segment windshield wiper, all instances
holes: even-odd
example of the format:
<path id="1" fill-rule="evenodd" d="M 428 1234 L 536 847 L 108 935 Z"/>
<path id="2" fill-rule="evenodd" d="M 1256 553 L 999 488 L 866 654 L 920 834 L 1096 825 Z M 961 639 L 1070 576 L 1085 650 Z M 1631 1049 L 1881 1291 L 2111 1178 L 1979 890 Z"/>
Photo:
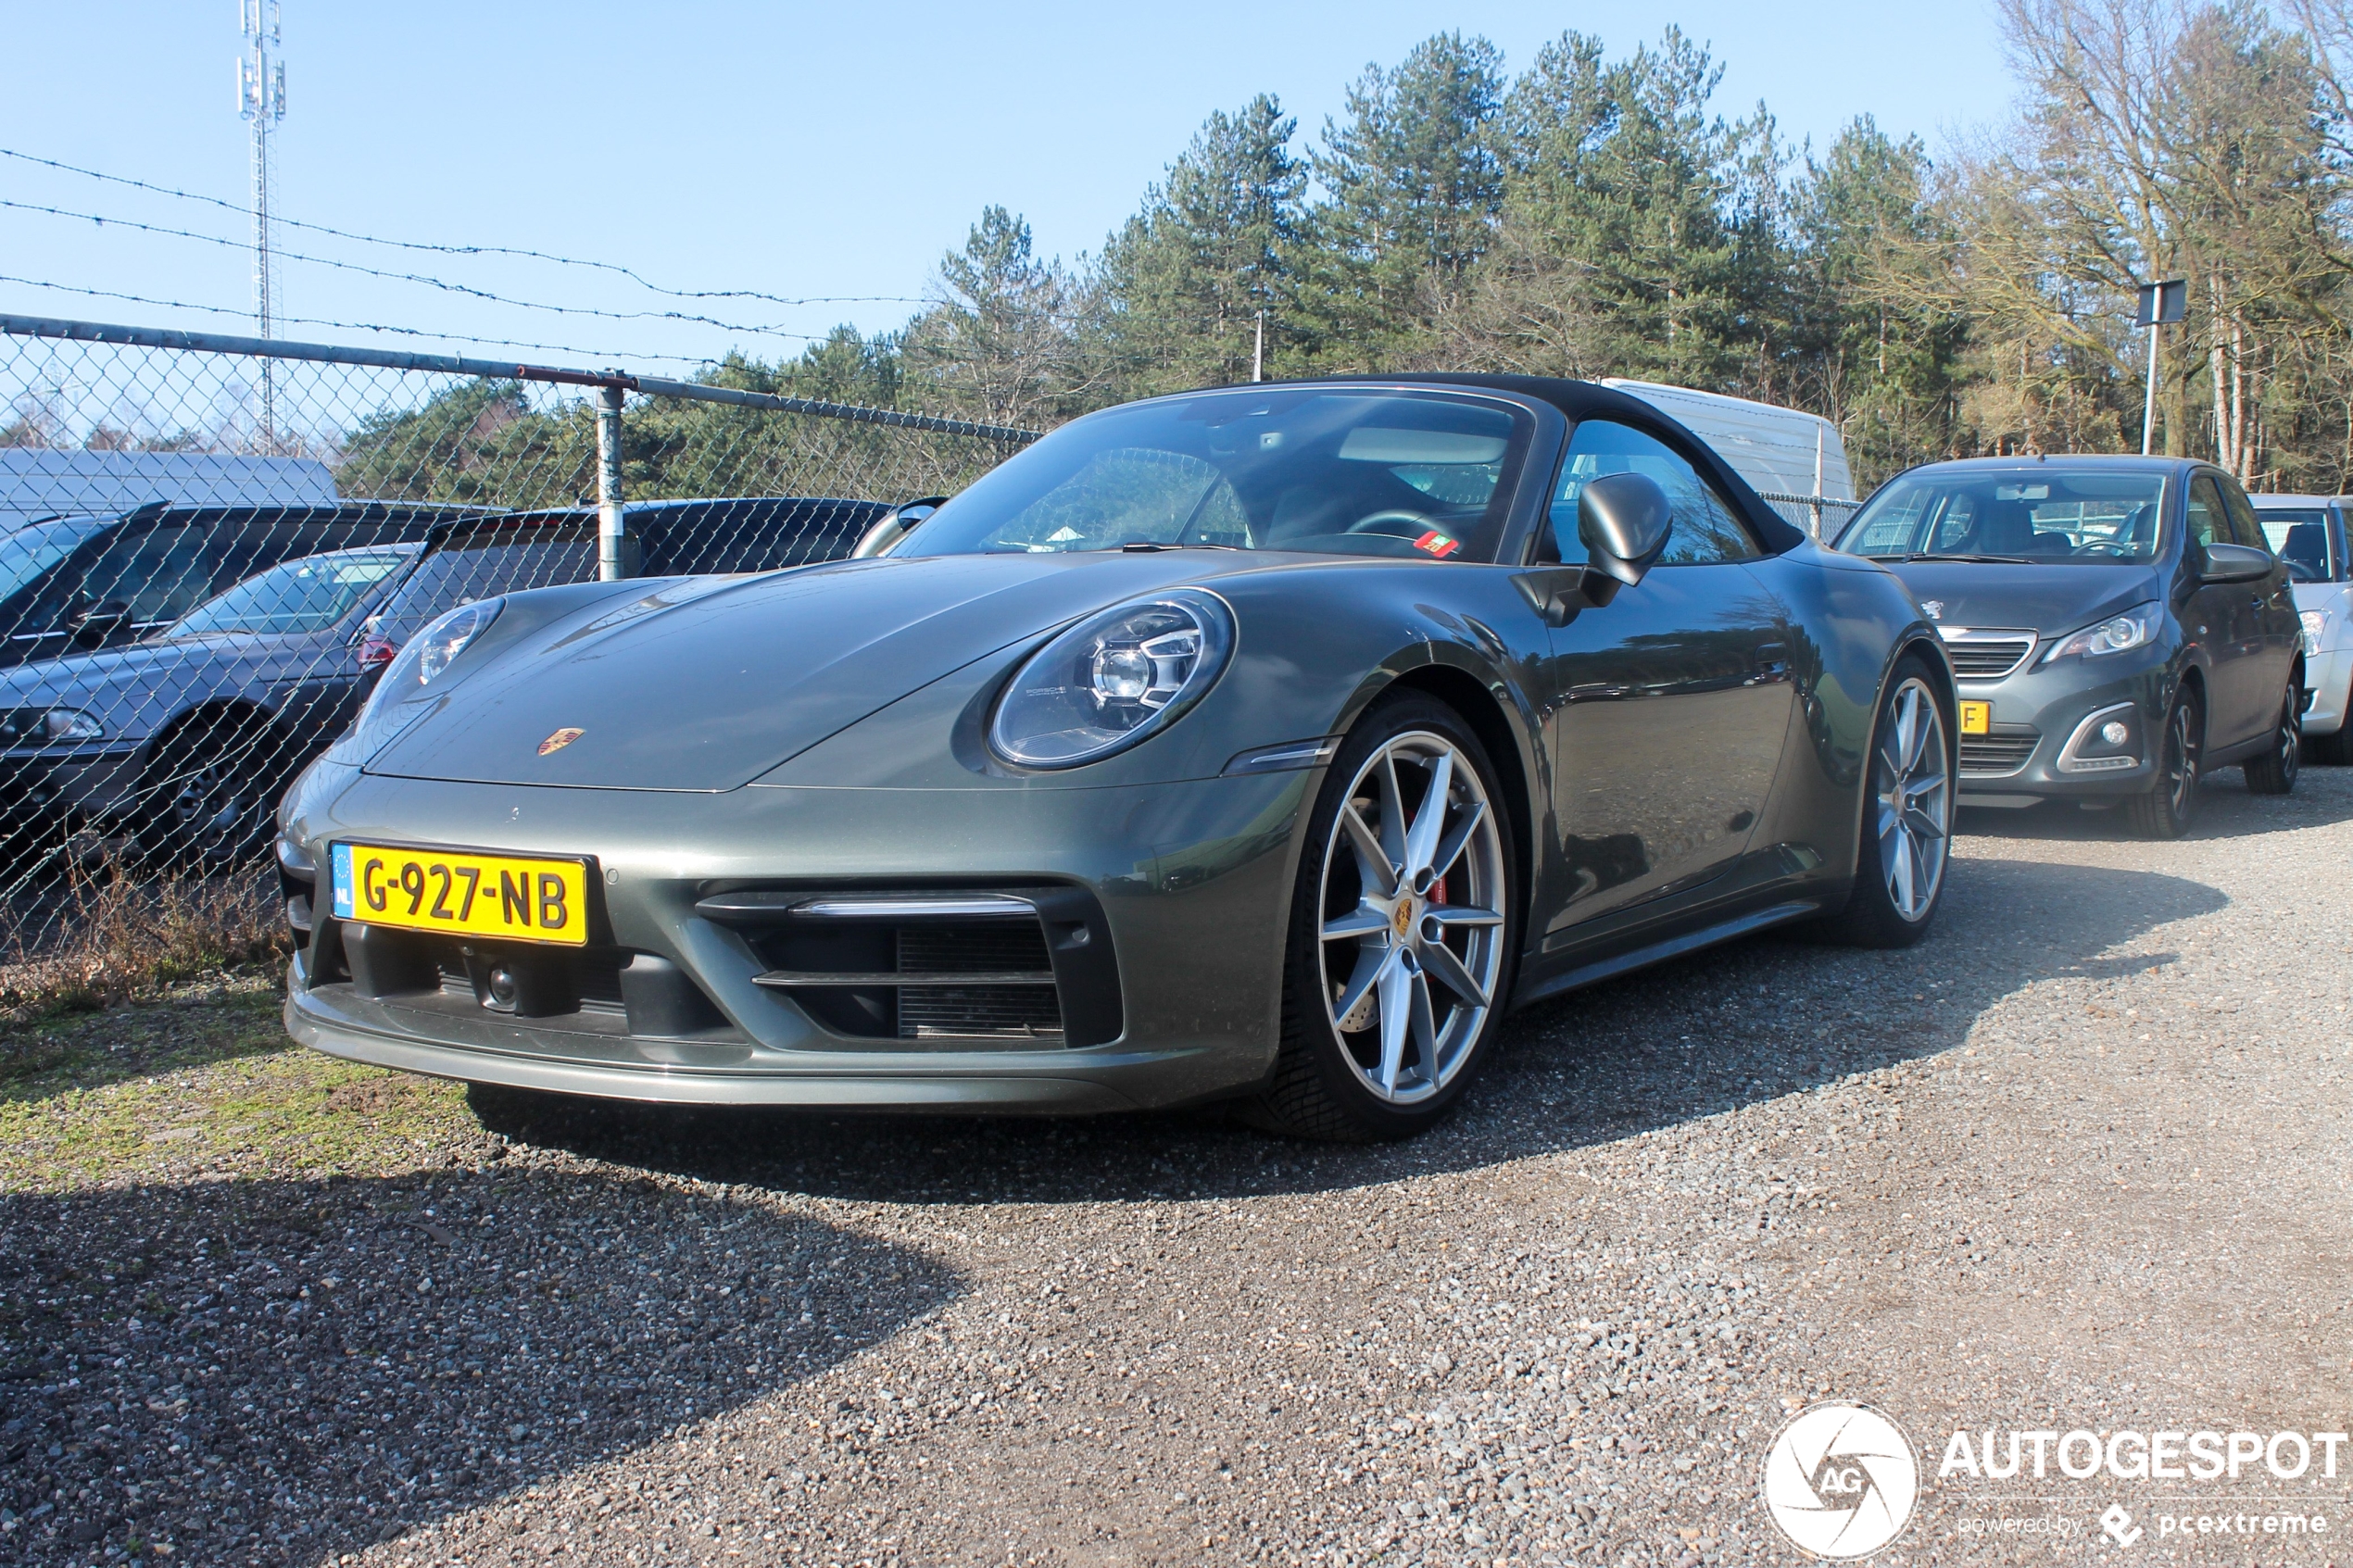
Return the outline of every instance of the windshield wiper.
<path id="1" fill-rule="evenodd" d="M 1125 553 L 1148 553 L 1176 549 L 1191 549 L 1237 550 L 1238 546 L 1213 543 L 1187 541 L 1172 542 L 1130 541 L 1118 547 Z"/>
<path id="2" fill-rule="evenodd" d="M 1969 553 L 1912 552 L 1894 556 L 1874 556 L 1869 558 L 1904 563 L 1929 562 L 1999 563 L 2006 564 L 2033 564 L 2032 558 L 2006 555 Z"/>

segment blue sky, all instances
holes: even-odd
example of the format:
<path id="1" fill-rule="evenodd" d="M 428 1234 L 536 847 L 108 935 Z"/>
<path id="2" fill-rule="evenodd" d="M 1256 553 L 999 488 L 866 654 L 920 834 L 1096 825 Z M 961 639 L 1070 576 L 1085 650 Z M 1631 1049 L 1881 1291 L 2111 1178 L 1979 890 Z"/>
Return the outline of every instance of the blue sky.
<path id="1" fill-rule="evenodd" d="M 1676 6 L 1333 3 L 981 6 L 719 3 L 378 5 L 285 0 L 289 108 L 277 146 L 276 206 L 283 216 L 400 240 L 522 247 L 625 264 L 673 289 L 749 289 L 782 296 L 915 296 L 986 203 L 1027 215 L 1044 252 L 1095 250 L 1210 111 L 1274 90 L 1310 136 L 1367 62 L 1392 64 L 1421 37 L 1451 27 L 1491 38 L 1516 69 L 1566 27 L 1598 33 L 1617 55 L 1678 22 L 1728 67 L 1718 107 L 1734 115 L 1765 99 L 1788 139 L 1823 144 L 1856 113 L 1931 143 L 1998 118 L 2009 95 L 1988 0 L 1943 6 L 1691 1 Z M 0 96 L 0 146 L 243 203 L 247 144 L 233 93 L 238 42 L 231 3 L 88 4 L 14 10 L 9 89 Z M 665 302 L 605 274 L 526 261 L 384 250 L 284 229 L 280 247 L 552 305 L 625 311 L 698 309 L 766 336 L 668 320 L 619 321 L 533 309 L 289 259 L 280 269 L 281 315 L 550 345 L 535 358 L 661 367 L 656 358 L 712 357 L 733 344 L 774 358 L 840 320 L 882 329 L 905 319 L 905 303 Z M 141 233 L 120 220 L 187 229 L 243 244 L 248 228 L 236 212 L 160 198 L 0 158 L 0 198 L 116 219 L 106 226 L 0 207 L 0 274 L 243 311 L 250 307 L 250 261 L 239 248 Z M 240 317 L 0 283 L 0 310 L 243 332 Z M 345 325 L 287 324 L 283 336 L 434 348 L 447 343 L 370 337 Z"/>

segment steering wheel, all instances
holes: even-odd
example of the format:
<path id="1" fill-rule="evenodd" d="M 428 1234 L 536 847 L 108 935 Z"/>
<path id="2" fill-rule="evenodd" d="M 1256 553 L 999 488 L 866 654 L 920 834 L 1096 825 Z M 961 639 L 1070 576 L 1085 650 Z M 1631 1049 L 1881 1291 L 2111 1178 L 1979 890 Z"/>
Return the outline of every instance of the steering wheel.
<path id="1" fill-rule="evenodd" d="M 1391 508 L 1372 513 L 1349 525 L 1344 532 L 1350 534 L 1382 534 L 1413 539 L 1428 531 L 1434 526 L 1427 516 L 1401 508 Z"/>
<path id="2" fill-rule="evenodd" d="M 2112 541 L 2095 541 L 2074 547 L 2070 553 L 2073 557 L 2095 556 L 2111 556 L 2119 558 L 2130 558 L 2136 553 L 2133 546 Z"/>

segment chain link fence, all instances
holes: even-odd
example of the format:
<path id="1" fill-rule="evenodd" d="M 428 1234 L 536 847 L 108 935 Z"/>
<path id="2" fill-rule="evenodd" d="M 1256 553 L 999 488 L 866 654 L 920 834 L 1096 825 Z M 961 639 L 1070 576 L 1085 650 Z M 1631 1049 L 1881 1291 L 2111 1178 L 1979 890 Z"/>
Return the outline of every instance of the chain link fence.
<path id="1" fill-rule="evenodd" d="M 283 786 L 347 725 L 379 671 L 415 631 L 458 603 L 527 587 L 614 576 L 758 571 L 845 556 L 900 507 L 952 493 L 1036 437 L 1034 432 L 780 396 L 744 386 L 0 316 L 0 1003 L 108 986 L 102 970 L 174 952 L 200 964 L 208 928 L 224 961 L 283 926 L 265 861 Z"/>

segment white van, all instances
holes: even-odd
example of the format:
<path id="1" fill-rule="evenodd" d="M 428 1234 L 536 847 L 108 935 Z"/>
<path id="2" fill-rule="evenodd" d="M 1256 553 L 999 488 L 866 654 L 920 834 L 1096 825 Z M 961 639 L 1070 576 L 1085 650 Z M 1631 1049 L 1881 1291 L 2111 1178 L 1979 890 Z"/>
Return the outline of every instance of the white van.
<path id="1" fill-rule="evenodd" d="M 1706 441 L 1730 467 L 1760 493 L 1852 501 L 1855 495 L 1840 431 L 1831 420 L 1811 413 L 1723 395 L 1621 378 L 1608 378 L 1600 383 L 1653 405 Z M 1801 526 L 1812 526 L 1811 508 L 1783 501 L 1775 508 Z M 1833 533 L 1853 509 L 1849 508 L 1824 508 L 1820 530 Z"/>

